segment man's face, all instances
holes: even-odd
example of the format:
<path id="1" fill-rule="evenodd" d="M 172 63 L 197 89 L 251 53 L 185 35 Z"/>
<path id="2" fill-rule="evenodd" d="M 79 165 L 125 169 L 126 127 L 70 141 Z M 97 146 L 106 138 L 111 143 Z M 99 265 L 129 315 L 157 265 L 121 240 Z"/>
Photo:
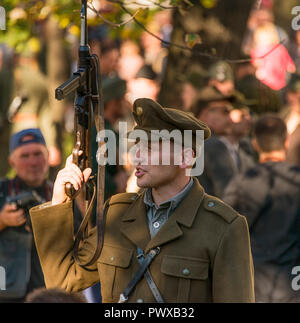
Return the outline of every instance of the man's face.
<path id="1" fill-rule="evenodd" d="M 242 138 L 242 137 L 250 135 L 250 134 L 252 127 L 252 121 L 251 116 L 248 110 L 243 108 L 241 109 L 234 109 L 230 112 L 230 116 L 232 120 L 232 129 L 233 135 L 237 136 Z"/>
<path id="2" fill-rule="evenodd" d="M 148 187 L 155 188 L 161 187 L 171 182 L 178 176 L 181 171 L 180 165 L 175 165 L 174 158 L 174 145 L 172 144 L 170 145 L 171 149 L 164 149 L 162 143 L 158 143 L 151 145 L 150 142 L 141 142 L 137 145 L 140 147 L 137 152 L 136 156 L 138 159 L 138 163 L 136 167 L 135 175 L 137 178 L 137 185 L 144 188 Z M 168 165 L 165 164 L 164 160 L 170 160 Z"/>
<path id="3" fill-rule="evenodd" d="M 106 75 L 116 71 L 118 66 L 119 56 L 119 50 L 117 49 L 112 49 L 101 55 L 101 60 L 102 72 Z"/>
<path id="4" fill-rule="evenodd" d="M 227 80 L 220 82 L 222 81 L 214 80 L 210 80 L 209 84 L 212 86 L 214 86 L 224 95 L 230 95 L 234 89 L 234 82 L 231 80 Z"/>
<path id="5" fill-rule="evenodd" d="M 213 101 L 215 102 L 210 102 L 207 106 L 201 113 L 198 117 L 207 124 L 210 129 L 217 135 L 226 135 L 230 133 L 231 127 L 232 122 L 230 116 L 230 111 L 232 107 L 228 101 Z"/>
<path id="6" fill-rule="evenodd" d="M 126 116 L 127 111 L 129 111 L 130 107 L 128 102 L 123 98 L 119 98 L 121 99 L 113 99 L 108 102 L 107 105 L 109 108 L 114 119 L 117 120 L 122 118 Z"/>
<path id="7" fill-rule="evenodd" d="M 45 179 L 49 168 L 48 163 L 48 152 L 45 146 L 37 143 L 31 143 L 23 146 L 19 147 L 13 152 L 9 158 L 10 166 L 15 170 L 17 175 L 29 186 L 40 186 Z"/>
<path id="8" fill-rule="evenodd" d="M 149 98 L 156 101 L 159 90 L 158 84 L 153 80 L 152 80 L 145 78 L 137 78 L 139 79 L 134 79 L 129 82 L 128 87 L 130 92 L 131 98 L 132 101 L 139 98 Z"/>

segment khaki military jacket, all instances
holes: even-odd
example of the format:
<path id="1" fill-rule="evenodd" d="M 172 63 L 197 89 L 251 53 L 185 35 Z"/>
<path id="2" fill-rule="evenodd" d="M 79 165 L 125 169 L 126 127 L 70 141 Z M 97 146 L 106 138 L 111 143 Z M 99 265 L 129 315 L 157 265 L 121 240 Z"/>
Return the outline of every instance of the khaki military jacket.
<path id="1" fill-rule="evenodd" d="M 137 245 L 147 253 L 153 248 L 160 246 L 160 252 L 151 264 L 149 269 L 153 279 L 166 302 L 253 302 L 254 298 L 252 258 L 250 248 L 248 227 L 245 218 L 217 198 L 207 195 L 196 179 L 191 190 L 153 239 L 150 238 L 143 195 L 124 193 L 113 196 L 109 201 L 103 249 L 98 261 L 93 265 L 87 268 L 80 267 L 72 258 L 73 226 L 72 203 L 46 207 L 37 207 L 31 210 L 32 225 L 47 287 L 61 287 L 72 293 L 85 289 L 100 280 L 103 302 L 116 302 L 138 269 Z M 129 297 L 129 302 L 156 302 L 144 277 Z M 89 259 L 95 248 L 96 237 L 93 233 L 86 241 L 80 253 L 83 261 Z"/>

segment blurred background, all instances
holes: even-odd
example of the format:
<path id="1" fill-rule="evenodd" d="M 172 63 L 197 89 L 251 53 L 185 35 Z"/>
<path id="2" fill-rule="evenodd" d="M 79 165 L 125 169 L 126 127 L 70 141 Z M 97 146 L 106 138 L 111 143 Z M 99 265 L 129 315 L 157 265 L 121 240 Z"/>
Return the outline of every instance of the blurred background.
<path id="1" fill-rule="evenodd" d="M 95 0 L 89 2 L 88 20 L 89 30 L 89 41 L 92 52 L 97 53 L 100 58 L 102 77 L 117 75 L 126 82 L 126 100 L 129 108 L 135 98 L 144 96 L 156 99 L 163 105 L 189 110 L 200 88 L 207 84 L 209 77 L 209 67 L 220 60 L 227 60 L 234 74 L 229 89 L 233 86 L 243 93 L 247 99 L 252 99 L 251 112 L 258 114 L 267 111 L 280 111 L 286 103 L 285 92 L 288 75 L 284 72 L 283 86 L 272 88 L 272 84 L 248 84 L 248 75 L 253 74 L 251 58 L 266 54 L 254 40 L 255 31 L 267 23 L 271 24 L 270 32 L 276 34 L 268 50 L 278 43 L 284 44 L 297 67 L 299 59 L 300 36 L 292 27 L 292 20 L 297 17 L 290 12 L 298 3 L 292 0 L 246 0 L 242 1 L 232 0 L 223 1 L 213 0 L 182 0 L 162 1 L 156 0 L 116 1 Z M 63 101 L 54 100 L 54 89 L 68 79 L 76 69 L 80 32 L 80 1 L 72 0 L 23 1 L 9 0 L 0 2 L 6 13 L 6 30 L 0 30 L 0 137 L 2 150 L 0 166 L 0 176 L 11 175 L 7 160 L 9 135 L 26 127 L 38 125 L 46 138 L 50 153 L 51 177 L 53 177 L 71 151 L 73 143 L 73 97 Z"/>
<path id="2" fill-rule="evenodd" d="M 158 101 L 161 105 L 184 110 L 207 123 L 214 135 L 205 144 L 205 161 L 204 174 L 198 179 L 207 192 L 223 199 L 247 218 L 249 226 L 253 225 L 252 214 L 262 219 L 258 237 L 250 226 L 251 240 L 257 274 L 261 260 L 288 267 L 284 270 L 283 286 L 278 286 L 278 269 L 256 276 L 257 301 L 299 301 L 299 295 L 290 295 L 290 280 L 286 283 L 286 272 L 291 273 L 292 265 L 299 265 L 299 250 L 300 134 L 300 8 L 296 0 L 88 0 L 88 38 L 91 51 L 99 56 L 103 90 L 105 127 L 118 133 L 118 121 L 126 121 L 128 130 L 134 126 L 131 110 L 135 98 L 146 97 Z M 15 172 L 8 164 L 10 135 L 26 128 L 40 128 L 45 138 L 49 152 L 49 179 L 54 180 L 59 169 L 64 165 L 66 157 L 71 154 L 74 142 L 74 95 L 62 101 L 54 100 L 55 89 L 69 78 L 77 69 L 78 49 L 80 42 L 80 0 L 2 0 L 0 4 L 5 10 L 5 25 L 3 29 L 3 10 L 0 10 L 0 76 L 0 177 L 14 178 Z M 116 193 L 137 191 L 133 166 L 129 163 L 123 166 L 109 165 L 106 170 L 105 199 Z M 90 290 L 91 302 L 99 302 L 99 286 Z M 93 156 L 96 156 L 96 132 L 92 138 L 94 146 Z M 277 117 L 261 119 L 270 114 Z M 285 255 L 291 255 L 288 262 Z M 94 157 L 94 167 L 98 166 Z"/>

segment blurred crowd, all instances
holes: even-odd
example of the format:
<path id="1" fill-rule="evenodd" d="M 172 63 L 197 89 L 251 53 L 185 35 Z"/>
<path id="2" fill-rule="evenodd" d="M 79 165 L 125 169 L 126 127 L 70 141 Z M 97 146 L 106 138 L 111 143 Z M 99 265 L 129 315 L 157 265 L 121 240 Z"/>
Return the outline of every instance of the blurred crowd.
<path id="1" fill-rule="evenodd" d="M 245 57 L 242 63 L 235 64 L 213 60 L 205 73 L 194 71 L 184 76 L 181 95 L 181 108 L 208 124 L 213 134 L 204 144 L 204 173 L 197 178 L 208 194 L 214 195 L 225 201 L 247 218 L 249 227 L 254 262 L 257 302 L 282 302 L 299 301 L 300 297 L 291 288 L 291 269 L 300 264 L 300 190 L 300 30 L 289 34 L 275 23 L 271 4 L 251 11 L 242 47 Z M 145 31 L 138 42 L 129 39 L 120 41 L 110 38 L 106 24 L 89 28 L 89 39 L 91 51 L 100 57 L 101 71 L 104 98 L 105 128 L 113 130 L 117 134 L 119 121 L 126 121 L 130 130 L 135 122 L 130 114 L 133 101 L 141 97 L 147 97 L 159 102 L 159 93 L 165 74 L 168 50 L 161 42 Z M 26 128 L 40 128 L 44 136 L 49 153 L 49 167 L 58 167 L 63 161 L 64 152 L 59 150 L 49 98 L 47 79 L 40 66 L 37 53 L 32 50 L 16 55 L 3 43 L 0 47 L 0 138 L 2 150 L 0 165 L 0 176 L 6 177 L 10 167 L 19 175 L 12 162 L 8 163 L 10 136 Z M 116 193 L 137 191 L 132 165 L 109 165 L 106 169 L 106 182 L 105 199 Z M 162 39 L 169 40 L 172 30 L 171 15 L 164 10 L 154 18 L 148 29 Z M 64 129 L 65 133 L 72 133 L 73 109 L 66 107 Z M 42 280 L 35 288 L 45 286 Z M 3 229 L 0 233 L 0 246 L 2 233 Z"/>

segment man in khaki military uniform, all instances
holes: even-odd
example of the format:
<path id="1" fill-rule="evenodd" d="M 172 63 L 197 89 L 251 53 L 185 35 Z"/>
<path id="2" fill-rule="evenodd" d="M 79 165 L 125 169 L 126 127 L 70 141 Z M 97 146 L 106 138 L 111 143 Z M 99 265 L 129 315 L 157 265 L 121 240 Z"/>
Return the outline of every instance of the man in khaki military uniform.
<path id="1" fill-rule="evenodd" d="M 124 193 L 115 195 L 106 202 L 107 212 L 103 249 L 96 263 L 86 268 L 77 264 L 72 256 L 73 236 L 73 226 L 72 203 L 65 194 L 65 183 L 70 182 L 79 190 L 92 172 L 87 168 L 83 172 L 68 159 L 65 168 L 59 172 L 55 183 L 52 203 L 31 209 L 31 214 L 33 229 L 47 287 L 61 287 L 72 293 L 83 290 L 100 280 L 103 302 L 118 302 L 130 282 L 139 268 L 138 250 L 141 255 L 141 249 L 146 258 L 153 252 L 160 250 L 147 269 L 153 283 L 149 288 L 148 279 L 142 277 L 128 297 L 128 302 L 254 302 L 253 281 L 253 268 L 250 248 L 248 227 L 244 217 L 215 197 L 206 194 L 197 179 L 186 175 L 186 169 L 190 167 L 196 146 L 194 139 L 191 147 L 181 147 L 183 159 L 180 165 L 174 164 L 174 152 L 169 152 L 171 165 L 154 165 L 143 163 L 143 149 L 138 150 L 136 155 L 141 159 L 136 168 L 137 185 L 145 189 L 140 193 Z M 197 130 L 203 130 L 205 138 L 209 137 L 210 131 L 206 125 L 192 116 L 179 110 L 163 108 L 151 99 L 137 99 L 134 104 L 133 113 L 137 126 L 134 128 L 149 132 L 154 129 L 160 130 L 164 129 L 191 130 L 194 136 Z M 80 251 L 80 259 L 84 261 L 89 259 L 95 248 L 96 234 L 91 234 L 86 240 Z M 158 156 L 160 161 L 166 152 L 159 143 L 159 149 L 144 150 L 148 156 Z M 155 294 L 153 284 L 160 297 Z"/>

